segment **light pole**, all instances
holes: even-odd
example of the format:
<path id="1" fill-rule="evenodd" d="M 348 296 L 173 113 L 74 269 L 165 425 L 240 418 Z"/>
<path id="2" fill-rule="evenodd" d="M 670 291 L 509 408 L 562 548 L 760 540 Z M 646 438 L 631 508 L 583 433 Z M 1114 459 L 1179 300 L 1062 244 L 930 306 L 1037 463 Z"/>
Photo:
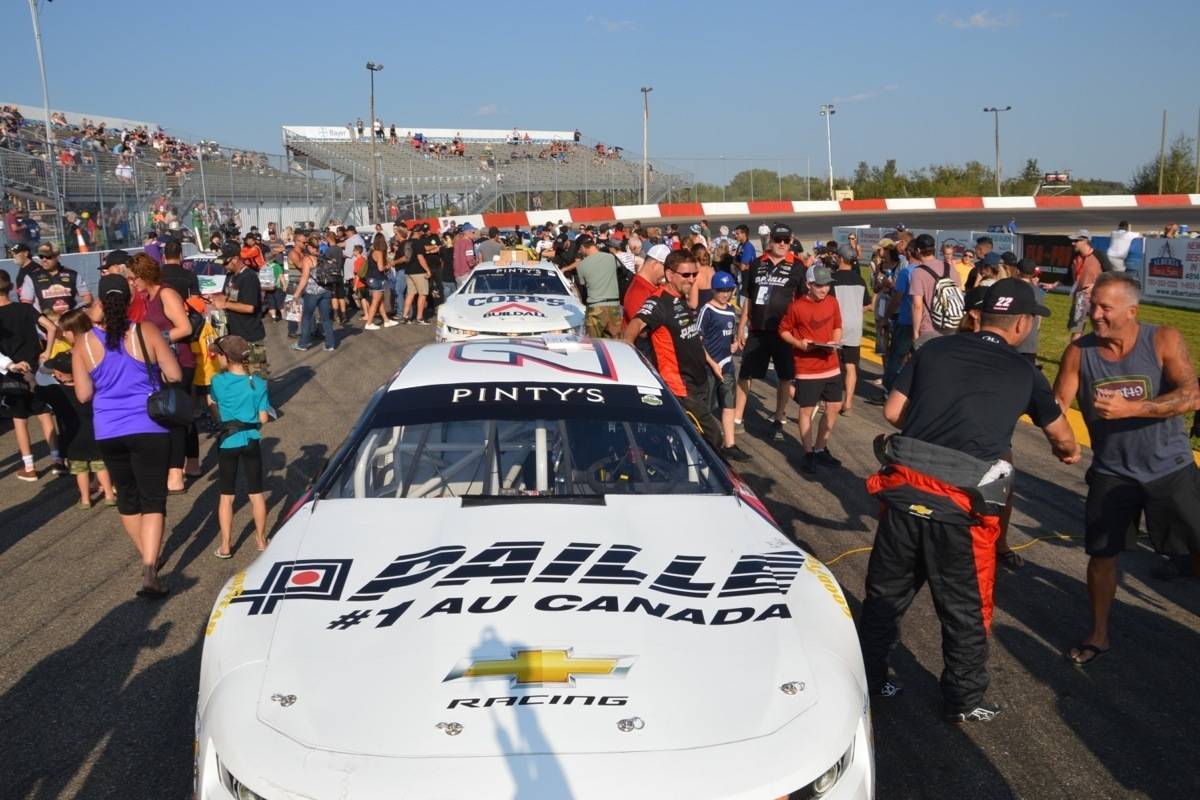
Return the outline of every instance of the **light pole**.
<path id="1" fill-rule="evenodd" d="M 367 62 L 366 67 L 370 73 L 370 119 L 371 155 L 372 170 L 371 181 L 371 223 L 378 221 L 378 168 L 376 146 L 377 148 L 377 138 L 375 128 L 374 79 L 375 73 L 383 70 L 384 65 L 371 62 Z"/>
<path id="2" fill-rule="evenodd" d="M 50 106 L 43 51 L 37 0 L 29 0 L 34 36 L 43 92 L 44 110 L 44 127 L 46 139 L 46 173 L 49 185 L 54 197 L 57 217 L 56 224 L 61 248 L 66 250 L 66 242 L 64 226 L 64 194 L 59 192 L 55 161 L 50 118 Z"/>
<path id="3" fill-rule="evenodd" d="M 999 125 L 999 113 L 1012 110 L 1012 106 L 1007 106 L 1003 107 L 987 107 L 982 110 L 986 113 L 993 113 L 994 117 L 995 162 L 995 173 L 996 195 L 997 197 L 1001 196 L 1000 142 Z"/>
<path id="4" fill-rule="evenodd" d="M 830 120 L 831 116 L 836 113 L 834 105 L 830 104 L 825 104 L 820 106 L 819 113 L 825 120 L 827 138 L 828 172 L 829 199 L 834 200 L 834 183 L 832 159 L 831 131 Z"/>
<path id="5" fill-rule="evenodd" d="M 643 147 L 642 170 L 642 193 L 641 200 L 642 204 L 647 204 L 648 188 L 648 96 L 654 87 L 644 86 L 639 89 L 643 95 Z"/>

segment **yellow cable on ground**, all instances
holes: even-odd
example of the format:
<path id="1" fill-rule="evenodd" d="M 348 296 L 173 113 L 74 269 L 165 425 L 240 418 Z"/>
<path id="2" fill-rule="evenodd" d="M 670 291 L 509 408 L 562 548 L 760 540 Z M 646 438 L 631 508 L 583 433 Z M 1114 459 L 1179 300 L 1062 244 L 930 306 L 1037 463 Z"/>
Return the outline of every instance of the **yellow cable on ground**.
<path id="1" fill-rule="evenodd" d="M 1068 541 L 1083 538 L 1080 536 L 1075 536 L 1059 533 L 1034 538 L 1027 542 L 1019 545 L 1010 547 L 1010 550 L 1015 551 L 1024 550 L 1043 540 L 1049 540 Z M 867 546 L 862 547 L 857 547 L 846 550 L 832 558 L 824 561 L 827 566 L 831 566 L 840 560 L 848 556 L 860 553 L 869 552 L 874 548 Z"/>

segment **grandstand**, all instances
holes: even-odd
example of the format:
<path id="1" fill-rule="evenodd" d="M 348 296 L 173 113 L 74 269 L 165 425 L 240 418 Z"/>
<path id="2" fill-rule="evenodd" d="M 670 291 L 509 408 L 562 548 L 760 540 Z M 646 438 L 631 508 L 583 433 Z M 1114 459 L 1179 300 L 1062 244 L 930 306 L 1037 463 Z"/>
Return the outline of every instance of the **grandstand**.
<path id="1" fill-rule="evenodd" d="M 574 131 L 446 129 L 396 127 L 397 139 L 391 140 L 389 127 L 375 143 L 381 198 L 398 198 L 400 207 L 418 217 L 450 213 L 473 214 L 482 212 L 640 203 L 642 181 L 640 161 L 624 161 L 620 149 L 582 139 Z M 370 130 L 361 135 L 350 127 L 306 126 L 284 125 L 282 138 L 289 156 L 341 175 L 369 193 L 372 151 Z M 650 167 L 647 202 L 657 202 L 669 194 L 691 186 L 691 175 Z M 362 191 L 350 193 L 357 198 L 365 195 Z"/>
<path id="2" fill-rule="evenodd" d="M 58 199 L 64 212 L 86 213 L 101 224 L 102 247 L 130 243 L 151 226 L 164 227 L 170 219 L 185 227 L 205 227 L 216 222 L 216 215 L 239 218 L 243 228 L 275 222 L 282 227 L 306 223 L 323 225 L 332 220 L 366 223 L 370 216 L 371 140 L 348 127 L 283 127 L 284 155 L 250 152 L 171 135 L 152 122 L 52 111 L 52 158 L 48 157 L 41 110 L 24 106 L 0 105 L 0 190 L 4 203 L 26 208 L 41 226 L 43 238 L 62 242 L 58 221 Z M 531 131 L 404 129 L 396 142 L 378 140 L 380 209 L 395 208 L 405 217 L 640 203 L 641 162 L 622 159 L 620 149 L 577 138 L 574 131 Z M 692 186 L 690 175 L 651 168 L 648 201 L 653 203 Z"/>

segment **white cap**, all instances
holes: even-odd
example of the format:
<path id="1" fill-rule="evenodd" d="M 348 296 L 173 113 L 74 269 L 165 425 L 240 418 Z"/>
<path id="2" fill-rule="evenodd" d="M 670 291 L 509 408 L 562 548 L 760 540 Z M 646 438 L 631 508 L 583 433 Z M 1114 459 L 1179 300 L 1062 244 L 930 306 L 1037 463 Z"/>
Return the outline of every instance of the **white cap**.
<path id="1" fill-rule="evenodd" d="M 658 244 L 653 246 L 645 253 L 645 257 L 664 264 L 666 259 L 670 254 L 672 249 L 666 245 L 662 244 Z"/>
<path id="2" fill-rule="evenodd" d="M 728 226 L 722 225 L 719 229 L 719 234 L 722 236 L 728 236 L 729 232 Z"/>

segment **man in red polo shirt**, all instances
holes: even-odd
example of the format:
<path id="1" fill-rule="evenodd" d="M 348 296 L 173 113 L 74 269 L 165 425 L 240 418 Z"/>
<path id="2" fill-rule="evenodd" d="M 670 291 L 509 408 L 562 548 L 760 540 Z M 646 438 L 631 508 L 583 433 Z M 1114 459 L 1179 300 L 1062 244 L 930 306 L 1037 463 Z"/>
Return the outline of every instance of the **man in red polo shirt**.
<path id="1" fill-rule="evenodd" d="M 622 301 L 623 321 L 627 329 L 639 312 L 647 299 L 659 291 L 665 278 L 664 264 L 671 251 L 669 247 L 659 244 L 649 248 L 632 280 L 627 288 Z M 634 342 L 635 347 L 648 358 L 653 359 L 653 350 L 644 331 Z"/>
<path id="2" fill-rule="evenodd" d="M 834 278 L 827 266 L 814 266 L 805 294 L 791 303 L 779 327 L 780 338 L 793 348 L 795 401 L 800 405 L 798 420 L 801 441 L 804 451 L 802 470 L 809 474 L 815 473 L 817 463 L 835 467 L 842 463 L 828 451 L 828 442 L 842 403 L 843 387 L 838 351 L 842 336 L 842 321 L 839 303 L 830 293 Z M 814 412 L 820 401 L 825 401 L 825 409 L 814 440 L 812 420 Z"/>

